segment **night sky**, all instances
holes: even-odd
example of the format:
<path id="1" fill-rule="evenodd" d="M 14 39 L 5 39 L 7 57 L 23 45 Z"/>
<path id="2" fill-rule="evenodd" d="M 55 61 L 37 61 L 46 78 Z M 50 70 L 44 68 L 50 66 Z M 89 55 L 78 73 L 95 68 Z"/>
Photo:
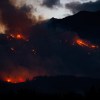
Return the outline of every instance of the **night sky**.
<path id="1" fill-rule="evenodd" d="M 32 79 L 35 77 L 40 76 L 44 76 L 67 75 L 82 76 L 89 77 L 93 77 L 100 78 L 100 1 L 98 0 L 0 0 L 0 79 L 8 82 L 12 82 L 14 83 L 19 82 L 23 82 L 28 79 Z"/>

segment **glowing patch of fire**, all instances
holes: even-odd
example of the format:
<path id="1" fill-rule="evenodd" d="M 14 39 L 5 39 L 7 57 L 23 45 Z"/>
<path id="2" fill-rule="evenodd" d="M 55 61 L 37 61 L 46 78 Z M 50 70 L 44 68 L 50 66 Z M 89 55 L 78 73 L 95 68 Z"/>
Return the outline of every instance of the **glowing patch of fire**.
<path id="1" fill-rule="evenodd" d="M 10 80 L 9 78 L 5 81 L 10 82 L 11 82 L 11 78 Z"/>
<path id="2" fill-rule="evenodd" d="M 5 79 L 6 82 L 11 83 L 19 83 L 24 82 L 26 81 L 22 78 L 16 79 L 10 78 Z"/>
<path id="3" fill-rule="evenodd" d="M 26 38 L 21 34 L 19 33 L 17 34 L 12 34 L 10 35 L 11 37 L 19 40 L 24 39 Z"/>
<path id="4" fill-rule="evenodd" d="M 98 46 L 91 43 L 85 40 L 84 40 L 77 38 L 75 41 L 75 43 L 82 47 L 86 47 L 91 49 L 95 49 L 99 47 Z"/>

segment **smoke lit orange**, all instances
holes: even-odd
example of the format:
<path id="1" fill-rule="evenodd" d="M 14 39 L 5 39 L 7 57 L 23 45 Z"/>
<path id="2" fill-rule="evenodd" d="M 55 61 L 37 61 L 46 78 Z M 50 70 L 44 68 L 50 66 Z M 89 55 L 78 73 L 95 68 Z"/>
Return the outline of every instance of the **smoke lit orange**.
<path id="1" fill-rule="evenodd" d="M 14 67 L 9 67 L 10 70 L 8 70 L 5 72 L 0 72 L 1 73 L 0 76 L 1 80 L 2 80 L 9 83 L 19 83 L 24 82 L 28 80 L 32 80 L 36 77 L 41 76 L 47 76 L 48 75 L 45 70 L 38 70 L 40 69 L 36 70 L 32 69 L 31 70 L 23 67 L 21 66 L 16 66 Z"/>

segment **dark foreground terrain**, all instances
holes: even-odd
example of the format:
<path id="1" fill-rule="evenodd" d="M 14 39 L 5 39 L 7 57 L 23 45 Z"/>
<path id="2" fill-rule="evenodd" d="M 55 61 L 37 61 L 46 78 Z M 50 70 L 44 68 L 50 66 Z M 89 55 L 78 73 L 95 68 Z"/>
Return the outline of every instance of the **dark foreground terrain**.
<path id="1" fill-rule="evenodd" d="M 23 83 L 19 83 L 15 84 L 11 83 L 7 83 L 2 81 L 0 83 L 0 100 L 4 100 L 6 98 L 13 99 L 17 99 L 17 100 L 21 98 L 24 99 L 28 98 L 35 99 L 53 99 L 53 98 L 60 99 L 69 99 L 67 100 L 75 99 L 84 100 L 93 98 L 92 99 L 98 98 L 99 100 L 100 98 L 100 80 L 98 79 L 84 78 L 69 76 L 58 76 L 54 77 L 40 77 L 33 79 L 35 80 L 25 82 Z"/>

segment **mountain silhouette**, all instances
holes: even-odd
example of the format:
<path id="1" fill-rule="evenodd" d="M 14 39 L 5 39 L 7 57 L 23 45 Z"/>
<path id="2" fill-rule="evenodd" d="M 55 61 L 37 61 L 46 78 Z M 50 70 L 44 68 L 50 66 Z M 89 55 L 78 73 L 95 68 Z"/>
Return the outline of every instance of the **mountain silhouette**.
<path id="1" fill-rule="evenodd" d="M 54 30 L 58 28 L 63 30 L 66 31 L 76 32 L 81 38 L 90 39 L 88 40 L 96 39 L 100 39 L 100 11 L 94 12 L 84 11 L 80 11 L 82 12 L 77 13 L 74 15 L 68 17 L 62 18 L 64 19 L 59 19 L 53 18 L 49 20 L 49 24 L 48 26 L 52 28 L 50 29 L 54 29 Z"/>

